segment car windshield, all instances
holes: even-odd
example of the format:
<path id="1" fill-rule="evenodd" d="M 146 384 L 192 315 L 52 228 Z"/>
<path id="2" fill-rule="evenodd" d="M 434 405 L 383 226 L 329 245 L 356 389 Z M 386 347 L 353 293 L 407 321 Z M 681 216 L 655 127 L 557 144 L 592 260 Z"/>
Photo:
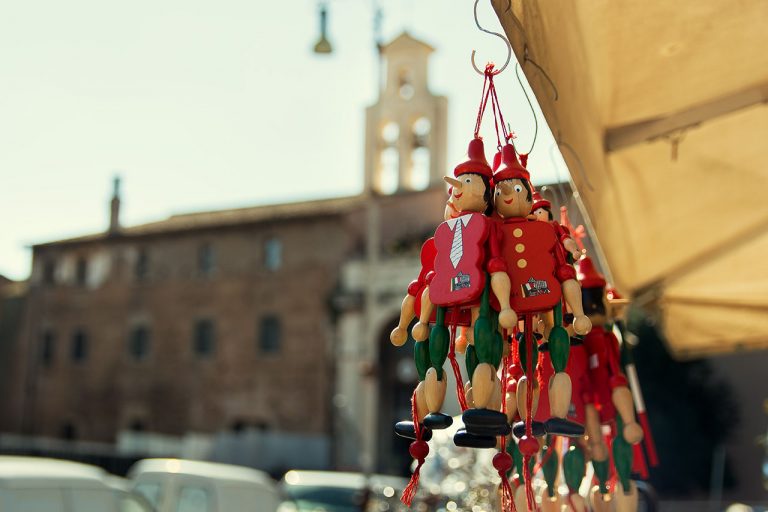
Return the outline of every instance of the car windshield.
<path id="1" fill-rule="evenodd" d="M 360 489 L 338 487 L 318 486 L 309 486 L 297 485 L 295 486 L 287 486 L 285 490 L 290 499 L 294 501 L 299 510 L 308 510 L 315 511 L 324 510 L 328 512 L 360 512 L 363 508 L 363 493 Z"/>

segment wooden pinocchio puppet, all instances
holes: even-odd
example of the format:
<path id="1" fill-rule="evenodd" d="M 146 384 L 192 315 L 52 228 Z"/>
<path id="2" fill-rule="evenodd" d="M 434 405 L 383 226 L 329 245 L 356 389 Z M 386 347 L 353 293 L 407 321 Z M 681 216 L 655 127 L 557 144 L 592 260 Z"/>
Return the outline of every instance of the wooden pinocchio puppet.
<path id="1" fill-rule="evenodd" d="M 532 197 L 533 201 L 532 209 L 531 213 L 537 220 L 545 222 L 550 222 L 554 227 L 560 242 L 564 248 L 571 256 L 574 262 L 578 260 L 582 255 L 582 251 L 576 241 L 574 241 L 567 226 L 563 225 L 559 222 L 555 221 L 551 208 L 551 202 L 542 196 L 539 191 L 533 191 Z"/>
<path id="2" fill-rule="evenodd" d="M 506 260 L 511 283 L 510 306 L 524 321 L 523 340 L 518 343 L 519 356 L 525 376 L 517 380 L 516 392 L 519 412 L 524 421 L 515 433 L 520 439 L 518 446 L 524 457 L 524 467 L 538 450 L 539 444 L 534 437 L 533 420 L 536 387 L 537 342 L 534 338 L 534 318 L 539 314 L 554 310 L 555 325 L 549 333 L 549 348 L 556 374 L 549 384 L 550 400 L 564 405 L 562 415 L 551 418 L 541 432 L 581 435 L 565 417 L 570 399 L 570 380 L 565 372 L 568 358 L 569 336 L 561 324 L 563 298 L 574 314 L 574 330 L 581 334 L 589 332 L 592 323 L 584 314 L 581 302 L 581 290 L 577 281 L 574 268 L 568 264 L 565 253 L 554 227 L 548 222 L 539 222 L 529 217 L 533 204 L 529 173 L 519 162 L 513 146 L 508 144 L 502 148 L 502 165 L 495 173 L 495 208 L 500 220 L 502 254 Z M 534 507 L 532 489 L 526 474 L 526 489 L 529 507 Z"/>
<path id="3" fill-rule="evenodd" d="M 525 342 L 517 344 L 523 352 L 521 359 L 526 376 L 518 380 L 517 389 L 518 411 L 524 419 L 528 413 L 523 406 L 529 388 L 534 394 L 537 386 L 528 376 L 535 368 L 537 346 L 533 337 L 533 321 L 535 316 L 555 310 L 555 326 L 547 333 L 549 350 L 556 373 L 550 383 L 551 401 L 562 405 L 549 423 L 548 433 L 572 434 L 570 428 L 563 432 L 558 431 L 560 426 L 571 427 L 565 418 L 570 398 L 570 382 L 565 371 L 568 357 L 569 337 L 561 325 L 562 315 L 561 299 L 563 298 L 574 314 L 574 328 L 577 333 L 588 333 L 592 324 L 584 313 L 581 302 L 581 291 L 574 268 L 568 264 L 558 233 L 550 222 L 537 222 L 529 217 L 533 204 L 532 190 L 528 171 L 518 163 L 513 145 L 509 144 L 503 148 L 502 165 L 493 177 L 496 183 L 495 200 L 496 211 L 501 219 L 500 226 L 502 233 L 502 253 L 506 260 L 512 285 L 510 301 L 511 307 L 527 322 L 523 332 L 525 338 L 530 336 L 532 347 L 529 361 Z"/>
<path id="4" fill-rule="evenodd" d="M 606 311 L 606 280 L 596 269 L 590 257 L 583 257 L 578 264 L 578 277 L 582 287 L 584 307 L 594 326 L 590 333 L 584 337 L 584 344 L 588 357 L 588 373 L 593 402 L 585 405 L 586 426 L 590 453 L 595 474 L 599 482 L 599 493 L 604 496 L 608 493 L 607 482 L 610 470 L 608 448 L 601 431 L 601 424 L 616 424 L 617 435 L 613 442 L 614 464 L 621 481 L 628 485 L 632 462 L 632 445 L 639 443 L 643 437 L 643 430 L 636 420 L 632 395 L 626 377 L 621 369 L 619 344 L 615 334 L 604 327 L 608 322 Z M 631 487 L 623 490 L 627 492 L 632 492 Z"/>
<path id="5" fill-rule="evenodd" d="M 492 211 L 491 170 L 485 157 L 483 143 L 480 138 L 475 138 L 469 143 L 468 160 L 456 166 L 453 178 L 444 178 L 452 187 L 451 202 L 455 217 L 441 223 L 435 231 L 432 270 L 427 273 L 421 294 L 419 320 L 411 331 L 417 345 L 416 358 L 417 371 L 424 376 L 424 396 L 429 414 L 422 421 L 428 428 L 445 428 L 451 424 L 451 417 L 441 413 L 447 386 L 443 365 L 448 355 L 450 340 L 448 325 L 464 309 L 471 308 L 471 323 L 474 330 L 474 348 L 468 351 L 468 357 L 478 356 L 472 374 L 473 401 L 476 407 L 483 408 L 491 401 L 494 390 L 498 385 L 496 368 L 501 357 L 501 340 L 494 339 L 493 322 L 510 329 L 517 323 L 517 316 L 509 306 L 510 284 L 504 261 L 501 257 L 494 225 L 487 215 Z M 491 288 L 500 306 L 498 317 L 492 315 L 489 305 Z M 433 309 L 436 309 L 431 333 L 428 326 L 432 318 Z"/>
<path id="6" fill-rule="evenodd" d="M 394 346 L 402 346 L 407 341 L 408 335 L 407 328 L 413 319 L 420 314 L 421 304 L 420 299 L 427 285 L 427 277 L 433 273 L 436 251 L 434 238 L 430 237 L 422 246 L 420 253 L 421 269 L 417 278 L 410 283 L 402 303 L 398 324 L 392 331 L 390 335 L 390 340 Z M 421 341 L 417 341 L 414 350 L 414 357 L 418 371 L 419 381 L 414 392 L 415 396 L 417 415 L 416 421 L 421 422 L 428 413 L 424 381 L 428 367 L 425 363 L 429 357 L 428 343 Z M 416 429 L 413 421 L 406 420 L 396 423 L 395 430 L 398 435 L 411 439 L 416 439 Z M 445 221 L 455 218 L 458 214 L 451 200 L 452 194 L 450 194 L 446 202 L 443 217 Z M 430 428 L 424 427 L 423 431 L 426 441 L 431 435 Z"/>

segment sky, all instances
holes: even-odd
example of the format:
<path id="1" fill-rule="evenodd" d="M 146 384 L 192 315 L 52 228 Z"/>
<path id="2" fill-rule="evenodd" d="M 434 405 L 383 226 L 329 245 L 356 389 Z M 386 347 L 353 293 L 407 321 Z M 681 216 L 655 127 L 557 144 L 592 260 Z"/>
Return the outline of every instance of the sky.
<path id="1" fill-rule="evenodd" d="M 15 280 L 28 278 L 31 261 L 30 245 L 105 230 L 113 175 L 122 176 L 122 224 L 129 225 L 165 218 L 171 214 L 358 194 L 363 188 L 364 109 L 377 98 L 376 57 L 373 42 L 373 1 L 329 0 L 329 35 L 334 51 L 326 56 L 311 52 L 319 34 L 318 1 L 306 0 L 288 2 L 179 0 L 116 2 L 98 0 L 6 2 L 0 10 L 0 273 Z M 382 36 L 387 42 L 405 30 L 436 48 L 430 63 L 430 86 L 434 93 L 448 96 L 448 167 L 463 161 L 473 129 L 483 79 L 470 67 L 470 52 L 476 48 L 478 64 L 504 61 L 507 52 L 502 40 L 477 31 L 471 0 L 379 0 L 383 13 Z M 496 80 L 500 103 L 524 152 L 533 140 L 534 118 L 515 76 L 514 62 Z M 537 141 L 528 165 L 535 184 L 567 179 L 567 171 L 541 116 Z M 489 2 L 480 2 L 479 21 L 490 30 L 502 31 Z M 489 139 L 493 132 L 489 120 L 481 132 Z"/>

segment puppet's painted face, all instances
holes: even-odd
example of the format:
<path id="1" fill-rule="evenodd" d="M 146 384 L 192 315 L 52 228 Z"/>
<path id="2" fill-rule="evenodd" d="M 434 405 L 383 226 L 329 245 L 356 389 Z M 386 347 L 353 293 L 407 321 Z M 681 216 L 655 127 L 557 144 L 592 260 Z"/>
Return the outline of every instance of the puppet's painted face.
<path id="1" fill-rule="evenodd" d="M 481 175 L 469 173 L 470 174 L 464 174 L 456 178 L 444 177 L 445 181 L 453 187 L 452 194 L 450 200 L 458 212 L 483 212 L 488 208 L 485 200 L 486 186 Z"/>
<path id="2" fill-rule="evenodd" d="M 536 220 L 547 222 L 550 220 L 549 215 L 550 215 L 548 211 L 544 208 L 537 208 L 531 212 L 536 218 Z"/>
<path id="3" fill-rule="evenodd" d="M 502 181 L 496 185 L 494 198 L 495 209 L 502 218 L 525 217 L 531 212 L 532 200 L 530 194 L 520 179 L 511 179 Z"/>

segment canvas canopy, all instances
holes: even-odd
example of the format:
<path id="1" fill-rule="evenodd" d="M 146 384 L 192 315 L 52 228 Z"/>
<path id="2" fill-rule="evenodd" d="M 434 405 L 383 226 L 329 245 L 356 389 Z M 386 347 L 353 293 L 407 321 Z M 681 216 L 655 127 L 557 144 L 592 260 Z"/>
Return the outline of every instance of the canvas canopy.
<path id="1" fill-rule="evenodd" d="M 493 5 L 559 145 L 616 287 L 636 302 L 656 310 L 672 351 L 681 357 L 768 346 L 768 106 L 768 1 L 744 0 L 734 2 L 595 0 L 528 0 L 520 2 L 493 0 Z"/>

